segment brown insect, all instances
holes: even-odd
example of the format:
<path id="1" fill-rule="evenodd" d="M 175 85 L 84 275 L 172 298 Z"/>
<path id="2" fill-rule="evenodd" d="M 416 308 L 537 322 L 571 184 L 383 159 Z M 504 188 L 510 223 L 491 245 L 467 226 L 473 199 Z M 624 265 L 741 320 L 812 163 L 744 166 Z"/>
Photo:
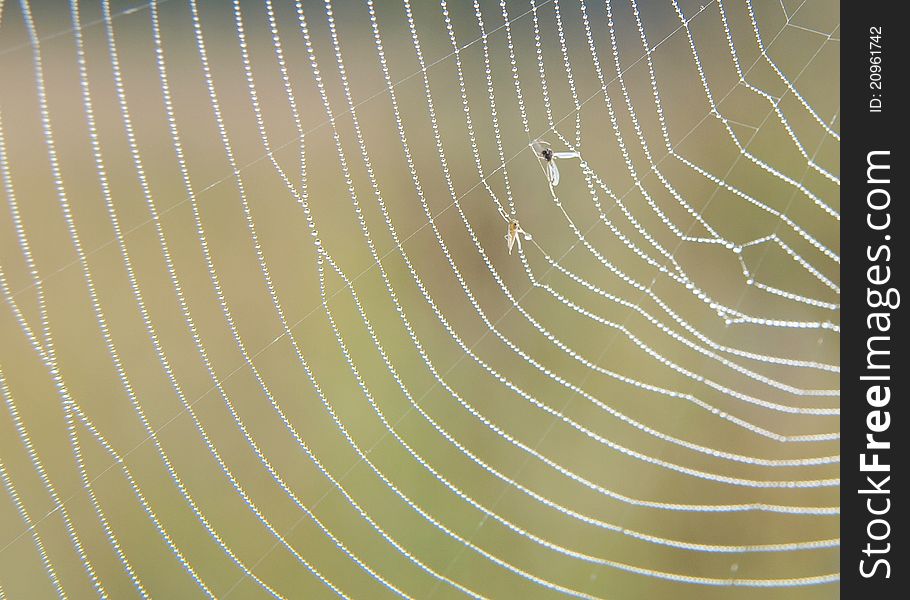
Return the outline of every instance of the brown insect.
<path id="1" fill-rule="evenodd" d="M 526 240 L 531 240 L 531 235 L 524 231 L 517 220 L 513 218 L 509 220 L 507 234 L 504 236 L 507 242 L 509 254 L 511 255 L 513 247 L 516 241 L 518 242 L 519 251 L 521 248 L 521 236 Z"/>

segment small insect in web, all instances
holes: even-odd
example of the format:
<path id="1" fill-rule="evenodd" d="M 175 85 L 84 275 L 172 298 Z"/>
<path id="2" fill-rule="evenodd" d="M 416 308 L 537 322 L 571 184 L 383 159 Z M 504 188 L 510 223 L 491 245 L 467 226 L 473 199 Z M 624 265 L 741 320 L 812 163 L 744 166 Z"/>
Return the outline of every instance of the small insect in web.
<path id="1" fill-rule="evenodd" d="M 557 186 L 560 180 L 559 170 L 556 164 L 556 159 L 580 158 L 580 154 L 574 151 L 568 152 L 554 152 L 546 141 L 536 140 L 529 144 L 532 149 L 535 153 L 544 163 L 546 167 L 548 179 L 553 187 Z"/>
<path id="2" fill-rule="evenodd" d="M 509 254 L 511 255 L 513 247 L 516 241 L 518 242 L 519 251 L 521 248 L 521 236 L 526 240 L 532 240 L 531 235 L 524 231 L 517 220 L 512 218 L 508 220 L 508 227 L 507 234 L 504 236 L 507 242 Z"/>

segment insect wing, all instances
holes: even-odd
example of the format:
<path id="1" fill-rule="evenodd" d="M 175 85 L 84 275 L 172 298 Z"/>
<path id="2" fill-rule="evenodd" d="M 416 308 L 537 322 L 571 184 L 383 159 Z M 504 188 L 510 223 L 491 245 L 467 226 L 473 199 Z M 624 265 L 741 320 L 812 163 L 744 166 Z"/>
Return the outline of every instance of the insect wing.
<path id="1" fill-rule="evenodd" d="M 552 186 L 554 187 L 558 185 L 560 178 L 559 172 L 555 162 L 551 160 L 548 164 L 548 175 Z"/>
<path id="2" fill-rule="evenodd" d="M 580 156 L 578 152 L 554 152 L 553 155 L 556 158 L 564 159 L 573 158 L 579 158 Z"/>
<path id="3" fill-rule="evenodd" d="M 540 157 L 543 155 L 543 151 L 545 150 L 545 146 L 536 140 L 530 143 L 530 145 L 533 151 Z"/>

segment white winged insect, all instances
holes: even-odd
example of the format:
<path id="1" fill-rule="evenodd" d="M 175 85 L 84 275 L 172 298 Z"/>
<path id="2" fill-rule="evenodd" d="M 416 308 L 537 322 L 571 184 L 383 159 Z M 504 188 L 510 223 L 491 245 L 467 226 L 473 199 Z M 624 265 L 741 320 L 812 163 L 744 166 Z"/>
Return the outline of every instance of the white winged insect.
<path id="1" fill-rule="evenodd" d="M 543 161 L 546 167 L 548 179 L 553 187 L 558 185 L 560 178 L 559 171 L 556 163 L 556 159 L 580 158 L 579 152 L 554 152 L 546 141 L 536 140 L 530 143 L 530 146 L 539 159 Z"/>
<path id="2" fill-rule="evenodd" d="M 504 236 L 507 242 L 509 254 L 511 255 L 513 247 L 516 241 L 518 242 L 519 250 L 521 249 L 521 236 L 526 240 L 532 240 L 531 235 L 524 231 L 521 227 L 517 219 L 507 217 L 504 213 L 502 216 L 508 221 L 508 225 L 507 234 Z"/>

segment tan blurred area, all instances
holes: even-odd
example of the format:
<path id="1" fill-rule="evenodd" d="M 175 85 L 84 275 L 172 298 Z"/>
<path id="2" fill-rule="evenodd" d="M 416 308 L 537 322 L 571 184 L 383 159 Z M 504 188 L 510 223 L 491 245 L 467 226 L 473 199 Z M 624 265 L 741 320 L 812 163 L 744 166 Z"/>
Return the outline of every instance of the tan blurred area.
<path id="1" fill-rule="evenodd" d="M 75 535 L 108 597 L 197 598 L 334 598 L 333 586 L 351 598 L 543 598 L 574 594 L 613 599 L 817 599 L 837 597 L 836 583 L 790 586 L 787 579 L 837 577 L 838 417 L 825 410 L 838 407 L 838 182 L 839 130 L 838 4 L 827 0 L 612 2 L 566 0 L 490 2 L 468 2 L 376 1 L 375 16 L 396 103 L 387 89 L 367 2 L 274 2 L 275 38 L 265 2 L 196 2 L 185 1 L 111 2 L 77 2 L 85 75 L 67 3 L 0 1 L 0 117 L 5 165 L 0 247 L 4 300 L 0 304 L 0 455 L 8 484 L 0 495 L 0 598 L 51 598 L 58 595 L 41 551 L 70 599 L 99 596 L 73 539 Z M 553 194 L 528 142 L 539 137 L 582 158 L 559 160 L 560 182 Z M 532 237 L 509 254 L 500 206 Z M 350 110 L 333 43 L 334 26 L 354 109 Z M 774 551 L 764 546 L 812 541 L 820 547 Z M 242 25 L 253 88 L 246 76 L 237 23 Z M 213 89 L 208 89 L 197 34 L 201 34 Z M 824 441 L 781 441 L 818 434 Z"/>

